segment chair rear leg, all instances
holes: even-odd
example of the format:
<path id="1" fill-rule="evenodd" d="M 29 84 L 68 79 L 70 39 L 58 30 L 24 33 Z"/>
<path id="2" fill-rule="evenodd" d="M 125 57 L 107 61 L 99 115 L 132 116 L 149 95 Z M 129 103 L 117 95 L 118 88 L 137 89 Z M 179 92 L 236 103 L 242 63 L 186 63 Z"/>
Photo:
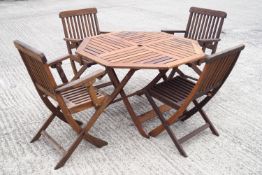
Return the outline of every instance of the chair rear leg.
<path id="1" fill-rule="evenodd" d="M 52 113 L 42 126 L 37 133 L 30 142 L 31 143 L 32 143 L 37 140 L 38 140 L 41 135 L 41 132 L 45 130 L 53 120 L 55 117 L 56 116 Z"/>
<path id="2" fill-rule="evenodd" d="M 219 136 L 219 133 L 218 132 L 210 120 L 207 116 L 205 112 L 201 109 L 199 111 L 202 117 L 205 121 L 205 122 L 209 124 L 210 127 L 209 127 L 213 134 L 217 136 Z"/>
<path id="3" fill-rule="evenodd" d="M 165 81 L 169 80 L 167 79 L 169 78 L 165 75 L 167 74 L 162 74 L 162 79 Z M 161 70 L 158 71 L 161 73 Z"/>
<path id="4" fill-rule="evenodd" d="M 88 67 L 85 63 L 79 70 L 80 71 L 75 70 L 78 72 L 74 73 L 74 77 L 71 79 L 74 80 L 81 78 L 80 77 L 85 71 Z M 74 62 L 74 64 L 75 64 L 75 63 Z"/>
<path id="5" fill-rule="evenodd" d="M 210 120 L 207 115 L 203 110 L 204 109 L 200 108 L 198 102 L 195 100 L 193 100 L 194 105 L 198 108 L 198 110 L 202 117 L 205 121 L 205 122 L 209 124 L 209 127 L 213 134 L 217 136 L 219 136 L 219 133 L 218 132 Z"/>
<path id="6" fill-rule="evenodd" d="M 156 113 L 162 124 L 168 133 L 173 142 L 182 156 L 187 157 L 187 155 L 182 146 L 179 142 L 175 135 L 169 126 L 166 122 L 166 121 L 161 112 L 155 103 L 153 99 L 147 91 L 145 94 Z"/>

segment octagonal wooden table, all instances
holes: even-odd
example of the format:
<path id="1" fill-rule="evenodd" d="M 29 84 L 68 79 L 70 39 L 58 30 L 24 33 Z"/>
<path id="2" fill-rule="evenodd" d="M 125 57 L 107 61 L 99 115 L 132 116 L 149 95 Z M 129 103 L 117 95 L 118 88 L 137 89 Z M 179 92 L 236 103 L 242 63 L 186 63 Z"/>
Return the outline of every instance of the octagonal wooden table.
<path id="1" fill-rule="evenodd" d="M 142 136 L 148 137 L 143 128 L 142 124 L 150 114 L 152 117 L 152 111 L 142 116 L 137 116 L 134 111 L 130 103 L 126 94 L 123 89 L 124 87 L 136 71 L 142 69 L 155 69 L 161 71 L 158 75 L 151 83 L 156 83 L 155 80 L 159 79 L 159 77 L 164 76 L 168 69 L 177 67 L 183 64 L 191 63 L 204 58 L 205 55 L 202 50 L 197 41 L 160 32 L 114 32 L 112 33 L 104 34 L 91 37 L 85 38 L 77 50 L 76 53 L 87 59 L 92 60 L 101 65 L 105 66 L 109 77 L 115 88 L 109 99 L 107 99 L 97 112 L 97 116 L 111 103 L 112 103 L 119 93 L 135 125 Z M 120 82 L 115 72 L 114 68 L 124 68 L 130 70 Z M 161 109 L 166 111 L 166 106 Z"/>

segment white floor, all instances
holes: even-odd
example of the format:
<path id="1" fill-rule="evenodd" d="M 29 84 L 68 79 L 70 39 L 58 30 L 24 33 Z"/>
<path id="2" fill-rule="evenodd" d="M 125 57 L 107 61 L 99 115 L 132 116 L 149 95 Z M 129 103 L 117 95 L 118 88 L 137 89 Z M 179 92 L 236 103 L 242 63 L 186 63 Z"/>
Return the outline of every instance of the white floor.
<path id="1" fill-rule="evenodd" d="M 262 41 L 262 16 L 260 12 L 262 8 L 261 2 L 248 0 L 221 1 L 213 0 L 194 0 L 189 1 L 161 0 L 140 1 L 136 0 L 102 0 L 76 1 L 62 0 L 36 0 L 34 1 L 0 1 L 0 159 L 0 174 L 125 174 L 187 174 L 218 174 L 262 174 L 262 122 L 261 118 L 262 110 Z M 206 130 L 183 145 L 189 156 L 188 158 L 182 158 L 165 132 L 156 138 L 145 139 L 139 135 L 122 103 L 113 104 L 100 118 L 91 132 L 109 142 L 109 146 L 99 149 L 85 142 L 81 144 L 64 167 L 58 170 L 53 169 L 60 156 L 43 138 L 30 145 L 30 140 L 47 116 L 49 112 L 41 101 L 36 92 L 17 52 L 13 45 L 12 41 L 18 39 L 27 43 L 44 52 L 49 60 L 65 54 L 66 50 L 61 23 L 58 17 L 59 10 L 74 9 L 89 7 L 98 7 L 98 15 L 101 29 L 108 31 L 159 31 L 166 28 L 184 29 L 186 24 L 190 6 L 206 7 L 229 12 L 225 23 L 219 50 L 244 43 L 246 47 L 232 73 L 225 84 L 217 95 L 205 109 L 220 133 L 220 137 L 213 136 L 210 131 Z M 47 131 L 66 147 L 73 141 L 76 135 L 69 127 L 56 120 Z M 129 92 L 142 87 L 158 72 L 146 71 L 138 71 L 125 91 Z M 178 135 L 183 135 L 200 125 L 199 114 L 190 120 L 173 126 Z M 140 97 L 132 97 L 131 101 L 138 115 L 150 109 L 146 100 Z M 85 111 L 75 116 L 85 121 L 92 111 Z M 158 119 L 145 124 L 145 128 L 148 130 L 158 123 Z M 70 71 L 69 64 L 65 64 L 66 71 Z M 119 74 L 123 75 L 124 71 L 120 69 Z"/>

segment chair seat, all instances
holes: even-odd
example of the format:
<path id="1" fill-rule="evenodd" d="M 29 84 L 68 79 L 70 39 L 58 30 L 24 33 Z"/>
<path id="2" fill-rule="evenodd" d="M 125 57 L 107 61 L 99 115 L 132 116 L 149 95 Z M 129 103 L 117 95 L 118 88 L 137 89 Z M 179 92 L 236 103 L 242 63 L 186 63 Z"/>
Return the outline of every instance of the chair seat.
<path id="1" fill-rule="evenodd" d="M 189 80 L 183 78 L 179 76 L 177 76 L 170 80 L 165 81 L 154 86 L 150 89 L 150 94 L 155 98 L 171 106 L 176 108 L 180 106 L 182 102 L 186 99 L 192 90 L 195 85 L 195 83 Z"/>
<path id="2" fill-rule="evenodd" d="M 67 106 L 72 113 L 78 112 L 84 109 L 84 108 L 88 108 L 94 106 L 94 105 L 86 87 L 82 86 L 83 87 L 78 87 L 62 92 L 61 94 L 65 101 Z M 97 90 L 97 97 L 98 103 L 102 102 L 106 95 L 104 92 Z"/>

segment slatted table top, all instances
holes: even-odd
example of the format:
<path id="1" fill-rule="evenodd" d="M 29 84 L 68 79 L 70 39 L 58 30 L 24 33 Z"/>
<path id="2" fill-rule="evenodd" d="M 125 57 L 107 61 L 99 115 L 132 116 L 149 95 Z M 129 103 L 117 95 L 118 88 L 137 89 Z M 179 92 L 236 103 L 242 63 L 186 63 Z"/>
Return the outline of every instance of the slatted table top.
<path id="1" fill-rule="evenodd" d="M 102 65 L 115 68 L 152 69 L 165 69 L 180 66 L 178 65 L 189 63 L 204 58 L 204 54 L 202 50 L 197 41 L 189 39 L 184 38 L 179 36 L 172 35 L 161 32 L 112 32 L 114 33 L 103 34 L 92 37 L 85 38 L 78 48 L 76 52 L 83 57 L 90 59 Z"/>

